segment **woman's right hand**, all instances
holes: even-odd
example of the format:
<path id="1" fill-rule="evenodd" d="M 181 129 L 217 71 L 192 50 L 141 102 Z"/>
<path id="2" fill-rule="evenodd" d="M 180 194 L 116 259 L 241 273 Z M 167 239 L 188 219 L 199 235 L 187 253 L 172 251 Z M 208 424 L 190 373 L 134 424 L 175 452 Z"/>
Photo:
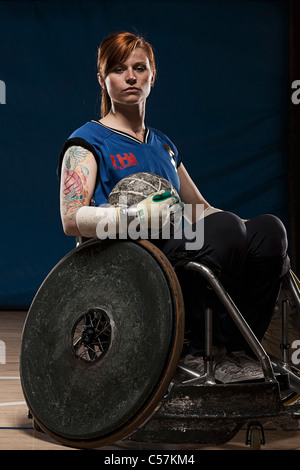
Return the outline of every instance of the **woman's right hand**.
<path id="1" fill-rule="evenodd" d="M 163 230 L 171 221 L 173 217 L 174 220 L 174 214 L 182 216 L 184 204 L 181 202 L 179 197 L 166 190 L 162 190 L 158 192 L 152 193 L 147 197 L 137 204 L 136 211 L 137 209 L 137 215 L 139 219 L 141 230 Z"/>

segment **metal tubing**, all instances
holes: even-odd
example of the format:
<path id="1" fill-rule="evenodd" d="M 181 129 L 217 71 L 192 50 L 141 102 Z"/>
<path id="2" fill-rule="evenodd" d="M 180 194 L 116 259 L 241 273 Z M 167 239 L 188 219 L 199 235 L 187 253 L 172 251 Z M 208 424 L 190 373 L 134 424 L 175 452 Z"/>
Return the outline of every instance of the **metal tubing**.
<path id="1" fill-rule="evenodd" d="M 300 311 L 300 299 L 299 290 L 291 271 L 289 271 L 284 277 L 284 279 L 286 282 L 292 294 L 294 300 L 296 304 L 297 310 Z"/>
<path id="2" fill-rule="evenodd" d="M 206 328 L 205 337 L 205 354 L 207 357 L 211 356 L 212 352 L 212 309 L 208 308 L 205 311 L 205 330 Z"/>
<path id="3" fill-rule="evenodd" d="M 77 247 L 82 244 L 82 237 L 80 236 L 76 236 L 76 247 Z"/>
<path id="4" fill-rule="evenodd" d="M 206 377 L 207 384 L 215 384 L 215 381 L 213 368 L 214 360 L 212 354 L 212 309 L 208 308 L 205 311 L 205 354 L 204 361 Z"/>
<path id="5" fill-rule="evenodd" d="M 216 383 L 214 376 L 213 367 L 212 344 L 212 311 L 209 307 L 205 311 L 205 340 L 204 363 L 204 372 L 202 374 L 195 369 L 184 364 L 179 362 L 177 368 L 182 372 L 189 376 L 189 381 L 191 380 L 198 384 L 215 385 Z"/>
<path id="6" fill-rule="evenodd" d="M 271 360 L 273 368 L 275 373 L 284 374 L 282 375 L 287 374 L 289 378 L 290 387 L 294 392 L 299 393 L 300 393 L 300 376 L 297 372 L 299 371 L 295 367 L 291 366 L 286 362 L 284 362 L 277 358 L 271 356 Z"/>
<path id="7" fill-rule="evenodd" d="M 264 374 L 266 382 L 276 382 L 269 357 L 238 309 L 215 275 L 208 267 L 193 261 L 183 266 L 187 269 L 195 271 L 199 273 L 207 280 L 214 290 L 245 338 L 252 350 L 259 360 L 261 364 Z"/>
<path id="8" fill-rule="evenodd" d="M 283 300 L 282 303 L 282 342 L 281 346 L 282 354 L 282 361 L 286 363 L 289 361 L 289 348 L 290 346 L 288 340 L 288 319 L 289 305 L 289 301 L 287 300 Z"/>
<path id="9" fill-rule="evenodd" d="M 177 368 L 182 372 L 190 376 L 190 378 L 197 379 L 198 379 L 204 376 L 203 375 L 195 369 L 185 365 L 184 363 L 180 362 L 179 361 Z"/>

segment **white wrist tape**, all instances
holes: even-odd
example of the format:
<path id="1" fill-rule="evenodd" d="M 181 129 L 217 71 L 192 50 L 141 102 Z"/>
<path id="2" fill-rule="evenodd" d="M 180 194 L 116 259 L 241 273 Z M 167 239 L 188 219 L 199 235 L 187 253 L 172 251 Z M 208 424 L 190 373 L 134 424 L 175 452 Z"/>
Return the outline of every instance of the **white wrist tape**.
<path id="1" fill-rule="evenodd" d="M 97 226 L 99 222 L 102 222 L 118 229 L 119 220 L 118 211 L 115 207 L 103 207 L 101 206 L 97 207 L 83 206 L 77 211 L 76 216 L 76 224 L 81 236 L 85 237 L 92 238 L 97 236 Z"/>

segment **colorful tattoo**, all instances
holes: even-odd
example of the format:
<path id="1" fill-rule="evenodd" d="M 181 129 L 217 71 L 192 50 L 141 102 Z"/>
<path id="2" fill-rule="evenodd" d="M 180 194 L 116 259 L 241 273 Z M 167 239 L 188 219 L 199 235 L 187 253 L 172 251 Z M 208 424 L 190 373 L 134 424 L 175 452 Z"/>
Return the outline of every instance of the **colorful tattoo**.
<path id="1" fill-rule="evenodd" d="M 69 148 L 66 153 L 65 160 L 65 166 L 63 174 L 63 185 L 62 192 L 64 196 L 63 205 L 63 211 L 64 215 L 69 214 L 69 219 L 73 218 L 76 211 L 83 205 L 84 201 L 88 194 L 87 183 L 87 178 L 89 174 L 88 168 L 82 164 L 89 156 L 89 152 L 83 148 L 74 146 Z"/>

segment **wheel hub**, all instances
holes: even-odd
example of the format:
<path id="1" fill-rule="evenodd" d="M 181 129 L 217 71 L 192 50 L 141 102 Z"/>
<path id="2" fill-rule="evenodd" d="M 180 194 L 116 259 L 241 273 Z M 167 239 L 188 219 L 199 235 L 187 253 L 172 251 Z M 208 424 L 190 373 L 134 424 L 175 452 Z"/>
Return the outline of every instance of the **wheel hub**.
<path id="1" fill-rule="evenodd" d="M 86 362 L 96 362 L 104 356 L 110 347 L 112 334 L 110 318 L 104 310 L 100 308 L 91 308 L 77 320 L 73 328 L 72 339 L 72 350 L 74 355 L 79 359 Z"/>

